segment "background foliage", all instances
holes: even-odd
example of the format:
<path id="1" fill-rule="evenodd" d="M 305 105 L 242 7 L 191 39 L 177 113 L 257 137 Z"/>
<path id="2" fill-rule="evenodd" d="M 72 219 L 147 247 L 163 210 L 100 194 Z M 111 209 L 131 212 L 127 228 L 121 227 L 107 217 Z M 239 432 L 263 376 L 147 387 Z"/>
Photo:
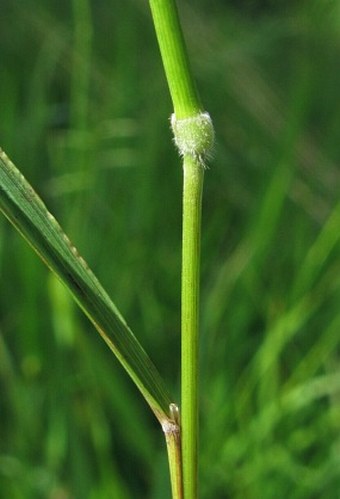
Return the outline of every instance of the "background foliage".
<path id="1" fill-rule="evenodd" d="M 340 397 L 339 333 L 340 265 L 339 261 L 340 215 L 339 193 L 340 73 L 340 15 L 338 2 L 324 0 L 303 2 L 198 0 L 179 3 L 194 69 L 206 108 L 211 112 L 218 135 L 212 167 L 207 171 L 204 198 L 202 257 L 201 412 L 201 498 L 336 498 L 340 487 Z M 29 0 L 15 2 L 1 0 L 0 137 L 1 145 L 31 181 L 102 281 L 178 398 L 180 274 L 181 173 L 169 130 L 171 107 L 146 1 Z M 113 357 L 62 288 L 5 220 L 0 218 L 0 496 L 13 499 L 169 498 L 169 486 L 164 444 L 156 421 Z"/>

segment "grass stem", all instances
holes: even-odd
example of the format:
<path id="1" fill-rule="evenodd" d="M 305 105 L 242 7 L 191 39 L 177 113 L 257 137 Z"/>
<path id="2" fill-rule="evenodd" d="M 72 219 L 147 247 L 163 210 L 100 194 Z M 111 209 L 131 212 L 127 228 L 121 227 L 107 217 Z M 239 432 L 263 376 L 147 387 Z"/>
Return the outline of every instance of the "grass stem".
<path id="1" fill-rule="evenodd" d="M 183 34 L 180 24 L 178 13 L 175 0 L 149 0 L 151 10 L 157 38 L 160 50 L 164 68 L 176 116 L 179 119 L 193 116 L 199 113 L 201 109 L 201 105 L 191 71 Z"/>
<path id="2" fill-rule="evenodd" d="M 199 161 L 187 156 L 184 160 L 183 205 L 182 273 L 182 342 L 181 407 L 183 476 L 185 499 L 193 499 L 197 498 L 198 478 L 198 341 L 199 284 L 200 252 L 201 203 L 203 184 L 204 170 Z"/>
<path id="3" fill-rule="evenodd" d="M 181 457 L 168 450 L 170 470 L 173 492 L 177 475 L 171 471 L 179 465 L 178 460 L 182 462 L 184 499 L 196 499 L 198 487 L 198 333 L 200 246 L 201 206 L 204 171 L 204 160 L 213 142 L 214 135 L 212 123 L 209 114 L 203 112 L 190 67 L 175 0 L 149 0 L 163 63 L 174 108 L 174 113 L 170 119 L 176 145 L 183 160 L 184 181 L 183 190 L 182 308 L 181 331 L 182 336 L 181 413 Z"/>

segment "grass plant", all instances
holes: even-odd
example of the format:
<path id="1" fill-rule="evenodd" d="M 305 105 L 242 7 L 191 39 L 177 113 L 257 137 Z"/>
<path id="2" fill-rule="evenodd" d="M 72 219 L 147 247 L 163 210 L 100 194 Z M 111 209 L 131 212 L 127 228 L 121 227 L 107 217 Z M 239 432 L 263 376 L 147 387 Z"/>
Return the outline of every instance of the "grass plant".
<path id="1" fill-rule="evenodd" d="M 199 265 L 201 206 L 204 162 L 212 146 L 214 133 L 209 115 L 201 110 L 190 70 L 176 6 L 173 0 L 153 0 L 150 4 L 175 112 L 172 116 L 172 127 L 177 147 L 183 159 L 184 180 L 183 199 L 183 252 L 182 275 L 182 395 L 183 418 L 178 407 L 171 399 L 159 374 L 103 288 L 51 213 L 7 156 L 0 149 L 0 162 L 1 210 L 59 279 L 63 282 L 135 383 L 159 421 L 165 434 L 168 454 L 173 499 L 193 499 L 197 498 L 198 470 L 198 327 Z M 74 131 L 82 134 L 86 129 L 89 50 L 91 35 L 89 4 L 86 0 L 75 0 L 74 5 L 76 24 L 75 35 L 75 47 L 79 48 L 75 62 L 73 89 L 74 112 L 71 117 Z"/>
<path id="2" fill-rule="evenodd" d="M 304 2 L 199 2 L 178 2 L 193 67 L 204 103 L 214 118 L 217 134 L 213 166 L 206 172 L 202 211 L 200 344 L 199 355 L 200 497 L 256 499 L 337 497 L 340 486 L 339 461 L 339 207 L 339 111 L 338 107 L 339 9 L 336 3 Z M 180 246 L 181 176 L 167 118 L 172 111 L 150 18 L 149 3 L 132 0 L 110 3 L 79 1 L 70 4 L 38 0 L 15 3 L 3 0 L 0 27 L 2 55 L 0 86 L 0 145 L 23 170 L 102 283 L 161 372 L 159 378 L 167 380 L 162 407 L 170 421 L 178 421 L 176 408 L 167 405 L 180 399 Z M 0 496 L 16 499 L 65 498 L 170 499 L 168 464 L 159 426 L 141 396 L 59 281 L 47 270 L 5 220 L 0 220 Z M 79 281 L 78 262 L 64 240 L 63 250 L 74 262 L 74 277 Z M 84 39 L 80 26 L 86 25 L 91 37 Z M 97 298 L 97 314 L 106 302 Z"/>

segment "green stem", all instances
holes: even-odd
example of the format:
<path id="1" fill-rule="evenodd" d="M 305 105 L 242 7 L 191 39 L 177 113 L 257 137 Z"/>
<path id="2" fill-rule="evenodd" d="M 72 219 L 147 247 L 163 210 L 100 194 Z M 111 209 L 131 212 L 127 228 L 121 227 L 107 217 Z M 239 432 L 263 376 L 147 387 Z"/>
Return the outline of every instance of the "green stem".
<path id="1" fill-rule="evenodd" d="M 196 499 L 198 487 L 198 331 L 199 275 L 201 205 L 204 171 L 204 161 L 213 143 L 214 133 L 209 115 L 203 112 L 191 72 L 175 0 L 149 0 L 163 63 L 174 108 L 174 115 L 170 118 L 176 145 L 183 160 L 184 179 L 183 202 L 183 236 L 182 269 L 182 366 L 181 385 L 182 389 L 181 410 L 181 456 L 178 440 L 178 433 L 171 428 L 169 435 L 165 432 L 167 441 L 170 472 L 174 499 L 181 498 L 180 491 L 181 487 L 176 482 L 179 478 L 178 468 L 182 464 L 182 470 L 184 499 Z"/>
<path id="2" fill-rule="evenodd" d="M 181 28 L 175 0 L 149 0 L 158 42 L 169 88 L 173 103 L 176 116 L 179 119 L 197 115 L 201 110 L 201 105 L 191 71 L 183 34 Z"/>
<path id="3" fill-rule="evenodd" d="M 185 499 L 193 499 L 197 498 L 198 470 L 198 326 L 199 292 L 200 244 L 201 206 L 204 170 L 200 162 L 187 155 L 184 159 L 183 206 L 182 273 L 182 366 L 181 385 L 182 395 L 181 400 L 182 449 L 184 492 Z"/>

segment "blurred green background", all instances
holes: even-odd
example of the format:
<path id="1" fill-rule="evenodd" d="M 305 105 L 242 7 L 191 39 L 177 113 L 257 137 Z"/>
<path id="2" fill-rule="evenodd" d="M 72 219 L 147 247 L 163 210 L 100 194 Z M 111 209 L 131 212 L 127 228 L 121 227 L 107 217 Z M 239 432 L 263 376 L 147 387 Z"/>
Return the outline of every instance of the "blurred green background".
<path id="1" fill-rule="evenodd" d="M 201 389 L 201 499 L 339 498 L 340 483 L 340 263 L 339 259 L 340 219 L 340 98 L 340 5 L 338 1 L 182 0 L 179 5 L 194 70 L 204 104 L 214 119 L 217 137 L 215 152 L 205 179 L 202 252 Z M 30 180 L 102 282 L 178 398 L 179 388 L 181 208 L 181 167 L 172 143 L 168 118 L 172 110 L 146 0 L 71 0 L 1 0 L 0 35 L 0 145 Z M 165 447 L 159 426 L 118 363 L 61 286 L 4 218 L 0 218 L 0 498 L 9 499 L 170 499 Z"/>

